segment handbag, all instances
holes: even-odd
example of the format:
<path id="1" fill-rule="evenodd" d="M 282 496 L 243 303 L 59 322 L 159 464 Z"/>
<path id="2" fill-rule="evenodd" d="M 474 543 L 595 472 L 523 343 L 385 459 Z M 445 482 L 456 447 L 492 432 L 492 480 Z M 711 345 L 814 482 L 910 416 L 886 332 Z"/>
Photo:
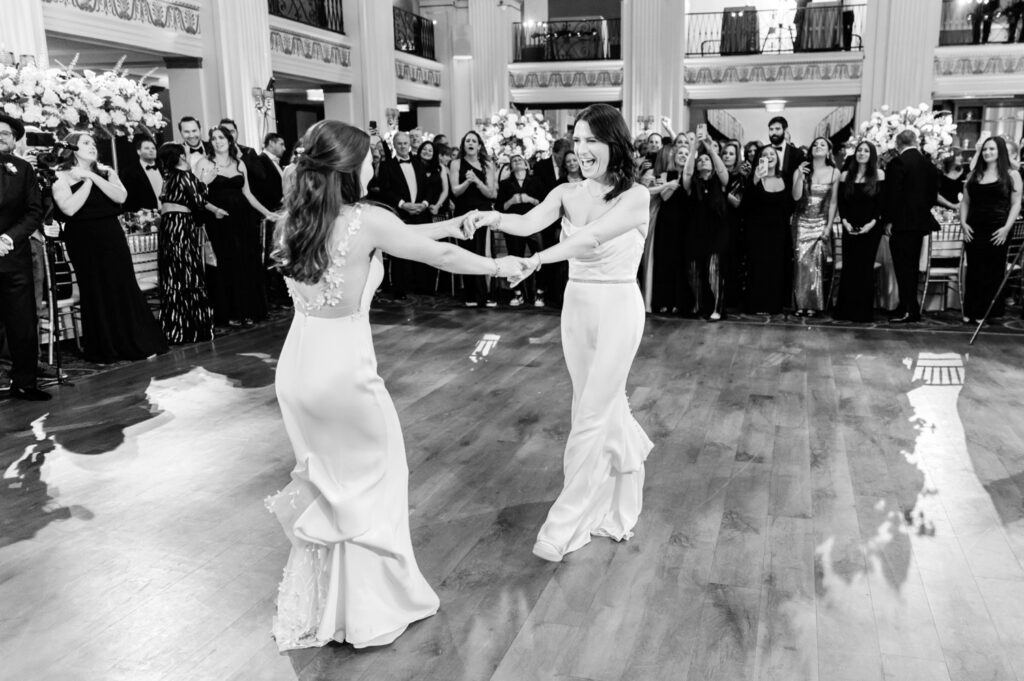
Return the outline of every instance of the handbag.
<path id="1" fill-rule="evenodd" d="M 217 260 L 216 255 L 205 229 L 203 227 L 203 232 L 202 251 L 204 264 L 208 267 L 217 267 Z"/>

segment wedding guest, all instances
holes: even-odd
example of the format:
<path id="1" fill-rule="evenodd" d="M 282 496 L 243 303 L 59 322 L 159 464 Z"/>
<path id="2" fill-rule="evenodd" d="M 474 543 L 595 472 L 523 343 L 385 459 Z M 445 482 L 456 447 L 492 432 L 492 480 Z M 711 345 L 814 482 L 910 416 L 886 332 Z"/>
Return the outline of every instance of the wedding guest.
<path id="1" fill-rule="evenodd" d="M 579 159 L 574 152 L 570 151 L 564 155 L 560 170 L 561 170 L 558 184 L 569 182 L 580 182 L 584 180 L 580 167 Z"/>
<path id="2" fill-rule="evenodd" d="M 474 210 L 489 211 L 497 194 L 496 169 L 484 146 L 482 138 L 475 130 L 465 133 L 460 143 L 459 158 L 452 161 L 450 168 L 450 186 L 455 198 L 455 216 L 462 216 Z M 490 297 L 485 277 L 480 275 L 463 275 L 463 293 L 465 306 L 474 308 L 479 306 L 494 307 L 498 304 Z M 460 241 L 460 245 L 479 255 L 486 255 L 489 245 L 490 229 L 478 229 L 470 240 Z"/>
<path id="3" fill-rule="evenodd" d="M 227 129 L 238 148 L 239 156 L 249 171 L 251 177 L 254 169 L 253 166 L 257 158 L 258 154 L 254 148 L 241 144 L 237 124 L 233 119 L 224 117 L 220 120 L 218 125 Z"/>
<path id="4" fill-rule="evenodd" d="M 413 162 L 411 137 L 407 132 L 401 131 L 393 136 L 394 157 L 382 161 L 379 167 L 380 181 L 385 203 L 393 209 L 403 221 L 409 224 L 425 224 L 432 221 L 432 216 L 428 209 L 430 204 L 423 196 L 422 186 L 424 181 L 421 165 Z M 396 257 L 389 258 L 390 286 L 392 295 L 401 300 L 406 298 L 406 293 L 416 288 L 416 277 L 417 269 L 412 262 Z"/>
<path id="5" fill-rule="evenodd" d="M 200 121 L 194 117 L 190 116 L 183 116 L 178 123 L 178 129 L 186 149 L 190 164 L 194 166 L 196 161 L 205 157 L 212 151 L 207 142 L 202 139 L 202 131 Z"/>
<path id="6" fill-rule="evenodd" d="M 770 143 L 776 150 L 783 179 L 785 180 L 787 188 L 792 189 L 794 172 L 805 162 L 805 154 L 788 141 L 788 131 L 789 125 L 787 119 L 782 116 L 775 116 L 769 122 L 768 130 Z"/>
<path id="7" fill-rule="evenodd" d="M 436 221 L 441 214 L 450 194 L 449 190 L 447 168 L 442 166 L 440 156 L 437 152 L 436 142 L 431 141 L 424 141 L 417 150 L 416 159 L 422 173 L 423 185 L 421 192 L 423 199 L 428 202 L 427 212 L 431 217 L 432 221 Z"/>
<path id="8" fill-rule="evenodd" d="M 25 137 L 25 127 L 21 121 L 0 112 L 0 183 L 4 187 L 0 194 L 0 339 L 5 335 L 12 360 L 9 396 L 29 401 L 48 401 L 52 396 L 37 387 L 37 366 L 39 346 L 36 297 L 34 293 L 33 264 L 31 237 L 40 227 L 43 214 L 43 205 L 36 174 L 31 164 L 14 153 L 17 143 Z"/>
<path id="9" fill-rule="evenodd" d="M 250 165 L 251 175 L 251 190 L 257 201 L 269 209 L 276 212 L 282 208 L 284 192 L 283 183 L 284 172 L 281 166 L 281 161 L 287 151 L 283 136 L 272 132 L 265 135 L 261 152 Z M 262 256 L 264 268 L 264 277 L 268 300 L 272 305 L 280 307 L 290 305 L 290 299 L 283 278 L 274 266 L 271 254 L 274 248 L 274 226 L 267 223 L 264 227 L 264 235 Z"/>
<path id="10" fill-rule="evenodd" d="M 157 150 L 154 140 L 139 134 L 134 141 L 134 147 L 138 157 L 138 163 L 126 163 L 124 168 L 119 172 L 120 179 L 127 192 L 127 197 L 123 204 L 122 210 L 126 212 L 134 212 L 144 209 L 156 210 L 159 206 L 158 198 L 162 191 L 162 177 L 156 162 Z"/>
<path id="11" fill-rule="evenodd" d="M 687 257 L 688 280 L 694 301 L 692 312 L 699 315 L 707 314 L 709 321 L 719 321 L 725 313 L 725 274 L 723 268 L 723 259 L 729 238 L 726 216 L 727 204 L 725 193 L 729 178 L 722 160 L 706 136 L 702 131 L 692 145 L 682 173 L 682 186 L 689 196 L 689 227 L 684 249 Z"/>
<path id="12" fill-rule="evenodd" d="M 796 316 L 814 317 L 825 309 L 824 284 L 824 271 L 825 259 L 830 250 L 832 228 L 837 208 L 837 196 L 839 173 L 832 163 L 830 142 L 825 138 L 819 137 L 812 141 L 810 148 L 810 161 L 803 161 L 792 176 L 792 192 L 797 208 L 793 218 L 792 241 L 794 248 L 794 288 Z"/>
<path id="13" fill-rule="evenodd" d="M 565 289 L 568 282 L 568 265 L 564 262 L 557 262 L 543 268 L 537 274 L 537 306 L 550 305 L 561 309 Z M 543 188 L 545 197 L 558 185 L 564 182 L 561 167 L 565 155 L 572 150 L 572 141 L 559 137 L 552 145 L 552 152 L 549 158 L 540 160 L 535 164 L 534 175 Z M 543 248 L 551 248 L 559 243 L 562 224 L 558 221 L 551 224 L 541 232 L 541 244 Z"/>
<path id="14" fill-rule="evenodd" d="M 545 192 L 539 181 L 529 173 L 528 165 L 522 155 L 514 155 L 510 160 L 511 175 L 500 183 L 496 203 L 497 210 L 504 213 L 524 215 L 543 200 Z M 528 248 L 531 256 L 543 250 L 539 233 L 523 237 L 505 233 L 504 238 L 510 256 L 525 257 Z M 514 289 L 514 296 L 509 305 L 515 307 L 523 305 L 534 306 L 536 302 L 536 280 L 532 276 Z M 563 163 L 563 171 L 567 173 L 572 171 L 565 167 L 571 155 L 574 159 L 576 155 L 570 152 L 565 155 Z M 578 173 L 578 158 L 575 166 Z"/>
<path id="15" fill-rule="evenodd" d="M 731 140 L 722 145 L 721 158 L 730 178 L 725 186 L 726 198 L 726 219 L 728 239 L 723 260 L 726 286 L 726 301 L 740 301 L 742 297 L 742 257 L 743 253 L 739 246 L 742 241 L 742 224 L 740 208 L 744 188 L 748 180 L 741 169 L 741 147 L 738 141 Z"/>
<path id="16" fill-rule="evenodd" d="M 748 312 L 765 315 L 780 314 L 789 299 L 787 280 L 790 222 L 793 209 L 793 199 L 779 168 L 777 149 L 771 145 L 760 148 L 754 162 L 751 180 L 744 192 L 742 204 L 744 248 L 746 257 L 747 281 L 745 306 Z"/>
<path id="17" fill-rule="evenodd" d="M 1005 307 L 1002 297 L 996 299 L 996 294 L 1005 274 L 1009 237 L 1021 209 L 1022 181 L 1019 174 L 1012 172 L 1006 142 L 1000 137 L 989 137 L 982 146 L 980 161 L 968 178 L 960 208 L 967 264 L 964 286 L 963 321 L 971 324 L 984 317 L 990 303 L 995 299 L 990 316 L 995 319 L 1004 315 Z"/>
<path id="18" fill-rule="evenodd" d="M 53 197 L 64 227 L 64 240 L 77 277 L 81 301 L 84 356 L 89 362 L 107 364 L 122 360 L 135 360 L 166 352 L 168 348 L 157 321 L 151 313 L 137 282 L 126 237 L 118 218 L 127 193 L 113 169 L 97 164 L 98 152 L 95 141 L 89 133 L 75 132 L 64 138 L 65 143 L 79 147 L 62 165 L 53 187 Z"/>
<path id="19" fill-rule="evenodd" d="M 908 129 L 897 134 L 895 141 L 897 155 L 886 165 L 885 204 L 884 217 L 899 295 L 899 304 L 889 321 L 893 323 L 917 322 L 920 318 L 921 303 L 918 292 L 919 264 L 924 237 L 936 224 L 930 210 L 938 191 L 938 172 L 918 149 L 918 137 L 914 130 Z"/>
<path id="20" fill-rule="evenodd" d="M 680 170 L 686 166 L 690 151 L 688 146 L 674 147 L 673 169 L 665 171 L 658 184 L 650 189 L 653 198 L 656 194 L 661 200 L 661 206 L 657 212 L 653 239 L 651 259 L 651 291 L 650 302 L 651 310 L 659 313 L 686 314 L 692 310 L 694 302 L 689 286 L 684 240 L 689 226 L 687 222 L 687 194 L 680 184 Z"/>
<path id="21" fill-rule="evenodd" d="M 969 18 L 971 23 L 972 41 L 973 44 L 988 43 L 992 24 L 993 21 L 1000 9 L 1000 0 L 977 0 L 976 3 L 969 13 Z"/>
<path id="22" fill-rule="evenodd" d="M 157 157 L 157 163 L 164 178 L 161 200 L 161 213 L 159 247 L 159 276 L 161 291 L 161 308 L 160 323 L 166 340 L 172 344 L 191 343 L 213 339 L 213 312 L 208 300 L 203 253 L 204 231 L 200 217 L 205 207 L 207 195 L 206 183 L 212 181 L 216 175 L 216 167 L 211 164 L 203 164 L 199 178 L 192 174 L 183 144 L 172 142 L 162 144 Z"/>
<path id="23" fill-rule="evenodd" d="M 942 159 L 941 164 L 942 174 L 939 179 L 938 192 L 936 199 L 936 204 L 946 209 L 958 211 L 960 202 L 964 189 L 965 176 L 962 162 L 959 153 L 950 153 Z"/>
<path id="24" fill-rule="evenodd" d="M 647 136 L 647 155 L 649 158 L 661 150 L 663 146 L 663 139 L 661 133 L 653 132 Z"/>
<path id="25" fill-rule="evenodd" d="M 746 143 L 743 148 L 743 161 L 741 165 L 741 170 L 745 176 L 750 177 L 758 159 L 760 150 L 762 146 L 758 141 L 752 141 Z"/>
<path id="26" fill-rule="evenodd" d="M 838 194 L 838 212 L 842 226 L 842 270 L 834 318 L 860 323 L 872 323 L 875 297 L 874 274 L 876 257 L 883 233 L 881 215 L 884 205 L 883 196 L 884 171 L 879 168 L 877 151 L 874 145 L 866 140 L 856 146 L 854 154 L 848 158 L 840 179 Z"/>
<path id="27" fill-rule="evenodd" d="M 246 165 L 242 162 L 230 131 L 222 126 L 210 130 L 209 143 L 213 151 L 207 159 L 216 167 L 216 174 L 208 186 L 205 220 L 205 227 L 217 261 L 215 271 L 208 273 L 208 285 L 216 323 L 233 327 L 250 327 L 267 316 L 267 303 L 263 273 L 261 231 L 260 220 L 253 215 L 253 210 L 263 219 L 273 219 L 277 216 L 255 198 L 250 189 Z M 195 172 L 202 173 L 204 169 L 201 164 L 195 167 Z"/>

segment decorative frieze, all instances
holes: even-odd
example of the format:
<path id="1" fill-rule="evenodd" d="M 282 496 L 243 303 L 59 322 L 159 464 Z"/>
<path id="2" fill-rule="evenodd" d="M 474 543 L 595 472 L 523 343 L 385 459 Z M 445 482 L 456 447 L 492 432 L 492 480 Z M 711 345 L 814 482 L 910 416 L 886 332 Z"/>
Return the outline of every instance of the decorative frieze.
<path id="1" fill-rule="evenodd" d="M 970 55 L 954 54 L 936 55 L 934 61 L 934 72 L 937 77 L 983 75 L 1019 75 L 1024 73 L 1024 52 L 992 54 L 975 53 Z"/>
<path id="2" fill-rule="evenodd" d="M 351 47 L 342 44 L 331 42 L 271 27 L 270 36 L 270 43 L 271 51 L 281 54 L 348 68 L 351 64 Z"/>
<path id="3" fill-rule="evenodd" d="M 400 59 L 395 59 L 395 74 L 398 79 L 440 88 L 441 86 L 441 70 L 410 63 Z"/>
<path id="4" fill-rule="evenodd" d="M 42 0 L 48 4 L 68 7 L 92 14 L 111 16 L 122 20 L 140 23 L 192 36 L 198 36 L 200 32 L 200 10 L 198 5 L 180 0 Z"/>
<path id="5" fill-rule="evenodd" d="M 570 88 L 621 87 L 623 79 L 622 68 L 614 69 L 592 70 L 585 71 L 577 70 L 548 70 L 520 72 L 509 72 L 510 88 L 515 89 L 544 88 Z"/>
<path id="6" fill-rule="evenodd" d="M 684 82 L 688 85 L 700 85 L 738 83 L 760 83 L 851 80 L 859 80 L 862 76 L 862 61 L 824 61 L 822 62 L 786 62 L 762 64 L 752 63 L 685 66 L 684 71 Z"/>

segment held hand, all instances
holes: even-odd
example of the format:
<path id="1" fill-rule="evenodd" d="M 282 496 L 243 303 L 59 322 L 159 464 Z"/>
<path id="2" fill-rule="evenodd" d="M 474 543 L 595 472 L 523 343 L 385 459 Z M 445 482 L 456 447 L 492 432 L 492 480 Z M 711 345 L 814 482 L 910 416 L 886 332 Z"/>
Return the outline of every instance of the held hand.
<path id="1" fill-rule="evenodd" d="M 970 243 L 973 239 L 973 229 L 966 223 L 962 223 L 963 239 L 964 243 Z"/>
<path id="2" fill-rule="evenodd" d="M 489 227 L 495 231 L 501 231 L 500 227 L 501 221 L 501 214 L 496 211 L 486 211 L 476 213 L 473 218 L 474 229 L 479 229 L 483 227 Z"/>
<path id="3" fill-rule="evenodd" d="M 57 222 L 52 222 L 43 225 L 43 231 L 45 236 L 51 238 L 59 238 L 61 229 L 60 226 Z"/>
<path id="4" fill-rule="evenodd" d="M 464 240 L 472 239 L 477 227 L 474 221 L 479 212 L 475 210 L 464 215 L 462 219 L 454 228 L 454 232 L 452 236 L 457 239 Z"/>
<path id="5" fill-rule="evenodd" d="M 991 243 L 997 246 L 1003 245 L 1006 241 L 1009 235 L 1012 225 L 1010 226 L 1006 226 L 995 231 L 990 240 Z"/>
<path id="6" fill-rule="evenodd" d="M 877 219 L 870 221 L 861 227 L 858 233 L 865 234 L 875 227 L 877 223 Z"/>
<path id="7" fill-rule="evenodd" d="M 506 256 L 501 258 L 495 259 L 497 270 L 496 276 L 509 279 L 511 284 L 512 281 L 521 281 L 524 277 L 523 270 L 528 268 L 527 261 L 521 258 L 510 256 Z"/>
<path id="8" fill-rule="evenodd" d="M 514 288 L 531 275 L 539 268 L 540 264 L 539 255 L 535 254 L 531 258 L 525 259 L 520 259 L 522 268 L 518 275 L 509 279 L 509 283 L 510 287 Z"/>

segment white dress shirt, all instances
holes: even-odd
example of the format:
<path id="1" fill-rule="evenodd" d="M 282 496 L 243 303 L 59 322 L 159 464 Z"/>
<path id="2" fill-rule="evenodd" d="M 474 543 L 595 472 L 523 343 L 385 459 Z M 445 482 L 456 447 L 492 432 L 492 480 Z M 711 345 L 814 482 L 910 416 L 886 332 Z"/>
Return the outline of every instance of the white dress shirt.
<path id="1" fill-rule="evenodd" d="M 397 159 L 399 162 L 399 166 L 405 178 L 410 194 L 410 202 L 415 202 L 418 194 L 418 186 L 415 171 L 411 159 Z"/>
<path id="2" fill-rule="evenodd" d="M 160 203 L 160 199 L 162 191 L 163 179 L 160 173 L 156 168 L 155 162 L 151 164 L 148 164 L 140 158 L 140 165 L 143 169 L 144 173 L 152 187 L 159 207 Z"/>

